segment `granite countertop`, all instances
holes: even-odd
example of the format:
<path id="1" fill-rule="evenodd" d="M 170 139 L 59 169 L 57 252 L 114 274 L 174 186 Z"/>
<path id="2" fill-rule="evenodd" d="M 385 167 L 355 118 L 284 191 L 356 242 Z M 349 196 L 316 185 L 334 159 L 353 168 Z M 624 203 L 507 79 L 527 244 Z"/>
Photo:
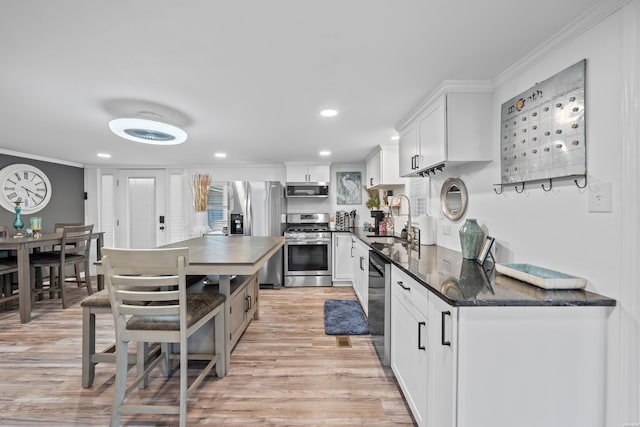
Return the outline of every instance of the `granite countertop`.
<path id="1" fill-rule="evenodd" d="M 462 259 L 462 253 L 434 245 L 410 248 L 406 241 L 395 239 L 393 243 L 376 243 L 375 233 L 365 231 L 361 228 L 349 229 L 354 235 L 367 244 L 375 251 L 404 271 L 446 302 L 454 306 L 616 306 L 616 300 L 585 290 L 548 290 L 496 273 L 494 268 L 488 272 L 474 260 Z M 490 262 L 486 262 L 485 267 L 490 267 Z"/>

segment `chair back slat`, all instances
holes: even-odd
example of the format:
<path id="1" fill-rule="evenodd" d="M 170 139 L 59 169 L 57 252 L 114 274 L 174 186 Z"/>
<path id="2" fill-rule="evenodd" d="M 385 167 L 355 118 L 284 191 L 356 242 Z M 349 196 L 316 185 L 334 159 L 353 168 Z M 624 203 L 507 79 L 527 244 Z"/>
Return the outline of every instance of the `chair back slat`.
<path id="1" fill-rule="evenodd" d="M 148 305 L 144 306 L 136 305 L 121 305 L 119 308 L 121 314 L 129 316 L 129 315 L 148 316 L 160 317 L 161 316 L 179 316 L 180 312 L 180 308 L 179 305 L 157 305 L 152 306 Z"/>
<path id="2" fill-rule="evenodd" d="M 146 291 L 138 290 L 120 290 L 118 289 L 114 290 L 119 298 L 126 302 L 126 301 L 139 302 L 147 302 L 149 303 L 156 302 L 179 301 L 179 290 L 165 291 L 160 291 L 155 288 L 150 288 Z"/>

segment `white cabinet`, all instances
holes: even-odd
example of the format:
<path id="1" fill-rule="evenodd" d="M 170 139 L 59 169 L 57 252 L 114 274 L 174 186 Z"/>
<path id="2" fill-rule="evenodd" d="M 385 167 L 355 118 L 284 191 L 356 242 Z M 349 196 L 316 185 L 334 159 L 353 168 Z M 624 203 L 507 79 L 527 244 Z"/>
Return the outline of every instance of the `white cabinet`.
<path id="1" fill-rule="evenodd" d="M 244 331 L 254 317 L 257 317 L 258 297 L 258 292 L 259 286 L 257 274 L 242 281 L 240 275 L 236 280 L 241 282 L 239 285 L 232 283 L 231 294 L 228 301 L 229 313 L 229 323 L 230 343 L 232 349 L 242 335 Z"/>
<path id="2" fill-rule="evenodd" d="M 335 286 L 335 282 L 351 282 L 353 279 L 353 263 L 351 254 L 352 252 L 352 237 L 351 233 L 345 232 L 334 232 L 332 235 L 332 279 Z"/>
<path id="3" fill-rule="evenodd" d="M 366 173 L 367 177 L 366 184 L 366 188 L 382 188 L 403 185 L 404 183 L 400 175 L 398 168 L 398 144 L 388 144 L 390 145 L 379 146 L 367 160 L 366 167 Z"/>
<path id="4" fill-rule="evenodd" d="M 366 315 L 368 315 L 368 290 L 369 268 L 369 247 L 354 236 L 352 238 L 352 250 L 353 286 L 357 297 Z"/>
<path id="5" fill-rule="evenodd" d="M 561 425 L 597 427 L 604 424 L 605 412 L 607 321 L 612 307 L 592 306 L 451 306 L 436 294 L 429 291 L 405 272 L 394 265 L 391 274 L 391 366 L 407 402 L 419 426 L 454 427 L 490 426 L 495 427 Z"/>
<path id="6" fill-rule="evenodd" d="M 418 149 L 417 130 L 416 122 L 412 121 L 399 131 L 399 174 L 404 177 L 411 176 L 415 173 L 415 163 L 419 153 Z"/>
<path id="7" fill-rule="evenodd" d="M 455 165 L 479 161 L 490 161 L 492 157 L 492 135 L 491 131 L 492 115 L 492 94 L 485 92 L 461 92 L 443 86 L 442 90 L 411 116 L 409 120 L 401 125 L 399 147 L 399 172 L 401 176 L 415 176 L 430 172 L 442 165 Z"/>
<path id="8" fill-rule="evenodd" d="M 457 328 L 458 309 L 449 305 L 434 294 L 430 294 L 428 304 L 428 362 L 428 373 L 427 426 L 455 426 L 455 403 L 457 386 L 456 367 L 458 343 Z"/>
<path id="9" fill-rule="evenodd" d="M 419 427 L 427 426 L 428 357 L 427 352 L 428 341 L 427 293 L 422 286 L 396 267 L 392 265 L 391 274 L 391 367 L 394 373 L 409 407 Z"/>
<path id="10" fill-rule="evenodd" d="M 330 182 L 330 166 L 327 164 L 286 164 L 286 177 L 287 182 Z"/>

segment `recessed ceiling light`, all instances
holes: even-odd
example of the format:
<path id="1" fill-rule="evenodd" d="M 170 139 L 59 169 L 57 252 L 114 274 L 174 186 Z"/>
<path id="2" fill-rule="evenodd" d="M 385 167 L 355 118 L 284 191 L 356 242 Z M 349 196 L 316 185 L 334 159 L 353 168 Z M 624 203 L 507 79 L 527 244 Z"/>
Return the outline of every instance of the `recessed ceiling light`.
<path id="1" fill-rule="evenodd" d="M 97 156 L 103 158 L 111 158 L 111 155 L 107 153 L 98 153 Z"/>
<path id="2" fill-rule="evenodd" d="M 324 110 L 323 110 L 319 113 L 324 117 L 333 117 L 337 115 L 338 113 L 338 111 L 333 109 L 326 109 Z"/>
<path id="3" fill-rule="evenodd" d="M 214 156 L 217 158 L 226 158 L 227 156 L 227 154 L 225 153 L 219 152 L 214 154 Z"/>
<path id="4" fill-rule="evenodd" d="M 400 136 L 399 138 L 399 135 L 395 135 L 391 137 L 391 140 L 399 140 Z"/>
<path id="5" fill-rule="evenodd" d="M 117 135 L 123 138 L 137 142 L 159 145 L 175 145 L 183 143 L 187 138 L 187 133 L 181 129 L 172 125 L 157 121 L 133 118 L 123 118 L 119 119 L 115 119 L 109 122 L 110 129 Z"/>
<path id="6" fill-rule="evenodd" d="M 325 150 L 319 152 L 320 156 L 327 156 L 331 155 L 331 151 Z"/>

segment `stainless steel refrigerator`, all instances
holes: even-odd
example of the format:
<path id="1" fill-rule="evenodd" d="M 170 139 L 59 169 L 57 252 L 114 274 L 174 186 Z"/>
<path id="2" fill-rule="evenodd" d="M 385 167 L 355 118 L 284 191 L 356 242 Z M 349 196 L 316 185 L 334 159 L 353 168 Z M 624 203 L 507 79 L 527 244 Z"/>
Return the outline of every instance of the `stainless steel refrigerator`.
<path id="1" fill-rule="evenodd" d="M 235 235 L 260 236 L 282 236 L 286 225 L 286 201 L 284 185 L 278 181 L 257 182 L 253 181 L 235 181 L 229 183 L 228 189 L 229 233 L 231 238 Z M 281 248 L 267 263 L 260 271 L 258 277 L 260 285 L 271 286 L 277 289 L 283 285 L 283 249 Z"/>

